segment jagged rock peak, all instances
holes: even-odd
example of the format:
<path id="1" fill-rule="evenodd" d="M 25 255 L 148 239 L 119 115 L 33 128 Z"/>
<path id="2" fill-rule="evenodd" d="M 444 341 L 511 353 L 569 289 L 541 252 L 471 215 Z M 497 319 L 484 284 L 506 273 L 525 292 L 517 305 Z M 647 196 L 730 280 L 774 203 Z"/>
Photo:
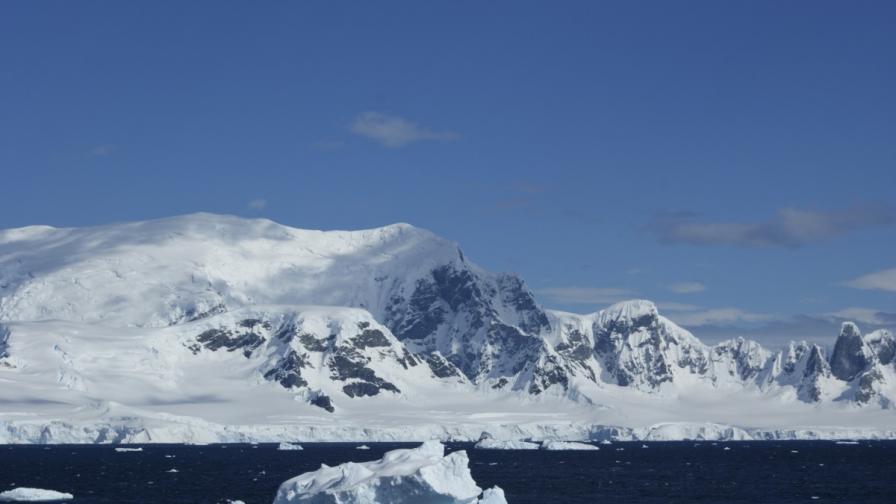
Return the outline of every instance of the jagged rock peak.
<path id="1" fill-rule="evenodd" d="M 843 322 L 841 331 L 837 339 L 831 359 L 831 370 L 834 376 L 845 381 L 850 381 L 867 368 L 873 358 L 873 353 L 862 337 L 858 327 L 852 322 Z"/>

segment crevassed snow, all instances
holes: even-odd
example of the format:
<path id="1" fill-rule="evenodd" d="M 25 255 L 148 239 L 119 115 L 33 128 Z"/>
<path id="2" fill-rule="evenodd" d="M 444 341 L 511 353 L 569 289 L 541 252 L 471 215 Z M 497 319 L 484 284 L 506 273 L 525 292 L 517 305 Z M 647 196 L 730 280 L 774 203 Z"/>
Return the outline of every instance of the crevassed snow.
<path id="1" fill-rule="evenodd" d="M 74 498 L 73 494 L 50 490 L 26 487 L 20 487 L 10 490 L 0 492 L 0 502 L 50 502 L 70 500 Z"/>
<path id="2" fill-rule="evenodd" d="M 333 467 L 322 466 L 319 470 L 303 474 L 282 483 L 278 490 L 274 504 L 300 503 L 329 504 L 377 504 L 387 502 L 391 504 L 472 504 L 478 503 L 506 504 L 501 490 L 497 488 L 483 496 L 485 500 L 478 500 L 483 491 L 476 485 L 469 471 L 467 454 L 461 450 L 445 456 L 443 445 L 437 441 L 427 441 L 417 448 L 394 450 L 386 453 L 381 460 L 359 463 L 349 462 Z"/>

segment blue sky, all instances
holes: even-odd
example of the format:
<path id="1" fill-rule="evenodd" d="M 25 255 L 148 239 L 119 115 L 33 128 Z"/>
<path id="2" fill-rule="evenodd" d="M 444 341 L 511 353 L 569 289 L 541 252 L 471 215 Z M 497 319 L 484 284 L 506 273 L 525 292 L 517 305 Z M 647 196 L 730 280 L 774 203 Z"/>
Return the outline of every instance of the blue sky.
<path id="1" fill-rule="evenodd" d="M 366 228 L 404 220 L 460 242 L 468 257 L 491 270 L 520 272 L 545 305 L 584 313 L 623 298 L 644 297 L 660 302 L 660 310 L 709 341 L 741 334 L 775 344 L 794 337 L 833 341 L 840 316 L 858 319 L 863 328 L 896 325 L 896 29 L 894 2 L 262 2 L 20 2 L 5 2 L 0 17 L 0 228 L 40 224 L 78 226 L 204 211 L 263 217 L 305 228 Z"/>

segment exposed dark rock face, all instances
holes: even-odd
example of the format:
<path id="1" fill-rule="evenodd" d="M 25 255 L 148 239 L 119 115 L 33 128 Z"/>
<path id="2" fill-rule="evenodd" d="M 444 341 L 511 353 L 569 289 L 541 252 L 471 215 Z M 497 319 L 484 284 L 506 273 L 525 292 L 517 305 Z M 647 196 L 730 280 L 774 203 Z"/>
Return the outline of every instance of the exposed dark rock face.
<path id="1" fill-rule="evenodd" d="M 821 390 L 819 380 L 831 376 L 831 367 L 826 360 L 822 350 L 817 344 L 810 347 L 803 374 L 802 381 L 799 387 L 805 396 L 812 402 L 818 402 L 821 398 Z"/>
<path id="2" fill-rule="evenodd" d="M 562 342 L 556 345 L 555 349 L 565 358 L 576 361 L 584 361 L 592 357 L 594 351 L 586 335 L 575 329 L 567 328 L 567 342 Z"/>
<path id="3" fill-rule="evenodd" d="M 296 388 L 302 388 L 308 385 L 307 381 L 302 378 L 301 370 L 309 365 L 305 355 L 300 355 L 295 350 L 291 351 L 278 361 L 273 368 L 267 371 L 264 375 L 266 379 L 277 382 L 287 389 Z"/>
<path id="4" fill-rule="evenodd" d="M 10 334 L 10 330 L 5 326 L 0 323 L 0 359 L 4 358 L 9 357 L 8 346 L 8 342 Z"/>
<path id="5" fill-rule="evenodd" d="M 463 376 L 460 370 L 440 354 L 434 351 L 425 357 L 426 361 L 432 372 L 433 376 L 440 378 L 448 378 L 453 377 L 462 378 Z"/>
<path id="6" fill-rule="evenodd" d="M 762 354 L 762 349 L 757 343 L 740 338 L 713 347 L 714 356 L 718 359 L 727 359 L 735 363 L 735 368 L 729 370 L 731 375 L 743 381 L 748 381 L 755 380 L 765 367 L 767 363 Z"/>
<path id="7" fill-rule="evenodd" d="M 365 396 L 371 396 L 379 394 L 383 390 L 397 393 L 401 392 L 395 385 L 377 376 L 373 370 L 365 366 L 370 360 L 351 348 L 343 347 L 337 349 L 335 353 L 327 359 L 327 364 L 331 372 L 330 378 L 334 380 L 345 381 L 354 381 L 343 387 L 343 391 L 350 397 Z"/>
<path id="8" fill-rule="evenodd" d="M 629 386 L 639 381 L 644 381 L 650 388 L 657 388 L 663 383 L 672 381 L 672 363 L 667 358 L 664 352 L 668 347 L 670 340 L 675 341 L 659 323 L 655 314 L 647 314 L 634 318 L 622 318 L 611 320 L 604 326 L 595 328 L 595 351 L 604 364 L 605 373 L 620 386 Z M 639 334 L 641 338 L 633 338 L 633 334 Z"/>
<path id="9" fill-rule="evenodd" d="M 883 365 L 888 365 L 892 363 L 896 360 L 896 339 L 893 334 L 885 330 L 880 330 L 868 335 L 871 339 L 866 339 L 866 342 L 877 357 L 878 361 Z"/>
<path id="10" fill-rule="evenodd" d="M 384 334 L 380 331 L 376 329 L 371 329 L 363 328 L 363 331 L 352 339 L 355 347 L 360 349 L 372 347 L 389 347 L 391 344 Z"/>
<path id="11" fill-rule="evenodd" d="M 230 352 L 240 350 L 247 357 L 251 356 L 252 352 L 266 341 L 264 336 L 260 334 L 262 329 L 271 329 L 269 324 L 250 319 L 242 321 L 234 328 L 221 327 L 204 331 L 196 337 L 197 344 L 188 346 L 194 354 L 199 352 L 203 347 L 213 352 L 223 348 Z"/>
<path id="12" fill-rule="evenodd" d="M 416 357 L 412 354 L 405 348 L 402 351 L 402 357 L 398 359 L 398 362 L 406 369 L 417 366 L 421 361 L 419 356 Z"/>
<path id="13" fill-rule="evenodd" d="M 190 322 L 210 317 L 219 314 L 224 313 L 228 310 L 224 304 L 218 304 L 206 310 L 201 310 L 195 307 L 191 307 L 184 312 L 183 318 L 180 322 Z"/>
<path id="14" fill-rule="evenodd" d="M 558 384 L 562 386 L 564 390 L 568 389 L 569 381 L 569 375 L 567 370 L 559 359 L 552 355 L 546 355 L 540 361 L 536 363 L 533 372 L 533 376 L 528 389 L 529 394 L 539 394 L 543 392 L 553 385 Z"/>
<path id="15" fill-rule="evenodd" d="M 854 324 L 847 322 L 843 325 L 831 357 L 831 370 L 834 376 L 845 381 L 850 381 L 855 378 L 871 364 L 873 354 L 864 341 L 858 329 Z"/>
<path id="16" fill-rule="evenodd" d="M 332 401 L 330 397 L 321 393 L 312 395 L 308 402 L 313 405 L 321 408 L 331 413 L 335 411 Z"/>
<path id="17" fill-rule="evenodd" d="M 462 262 L 433 268 L 429 275 L 417 281 L 411 293 L 394 294 L 385 310 L 386 318 L 385 323 L 398 339 L 409 343 L 415 351 L 425 355 L 438 351 L 471 381 L 475 383 L 492 377 L 516 374 L 529 363 L 536 361 L 546 347 L 540 335 L 542 331 L 550 328 L 547 316 L 537 305 L 533 297 L 519 278 L 512 275 L 482 276 Z M 514 320 L 505 320 L 501 317 L 509 317 Z"/>
<path id="18" fill-rule="evenodd" d="M 507 306 L 514 308 L 519 315 L 520 319 L 519 328 L 528 333 L 536 333 L 551 328 L 546 314 L 539 308 L 532 294 L 526 287 L 523 281 L 517 275 L 503 274 L 498 277 L 498 287 L 503 303 Z"/>
<path id="19" fill-rule="evenodd" d="M 880 369 L 873 367 L 873 368 L 861 374 L 858 380 L 855 396 L 856 403 L 865 404 L 869 403 L 878 394 L 875 388 L 875 384 L 884 381 L 884 377 Z"/>

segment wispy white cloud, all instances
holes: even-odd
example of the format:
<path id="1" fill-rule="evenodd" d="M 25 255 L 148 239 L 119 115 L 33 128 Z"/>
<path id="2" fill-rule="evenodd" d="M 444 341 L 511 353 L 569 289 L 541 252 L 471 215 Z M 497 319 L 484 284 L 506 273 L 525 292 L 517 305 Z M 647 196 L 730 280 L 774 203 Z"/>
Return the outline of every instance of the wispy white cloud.
<path id="1" fill-rule="evenodd" d="M 846 282 L 845 285 L 855 288 L 873 290 L 896 291 L 896 268 L 893 268 L 867 274 Z"/>
<path id="2" fill-rule="evenodd" d="M 248 202 L 247 207 L 248 209 L 253 210 L 259 211 L 264 209 L 267 205 L 267 200 L 263 198 L 258 198 L 252 200 Z"/>
<path id="3" fill-rule="evenodd" d="M 685 303 L 673 302 L 657 302 L 656 304 L 658 309 L 661 311 L 675 312 L 690 311 L 697 311 L 702 309 L 702 307 L 698 305 Z"/>
<path id="4" fill-rule="evenodd" d="M 695 282 L 683 282 L 672 284 L 667 286 L 667 289 L 674 293 L 683 294 L 687 294 L 703 292 L 707 289 L 705 285 L 699 282 Z"/>
<path id="5" fill-rule="evenodd" d="M 370 111 L 358 115 L 351 124 L 349 130 L 353 133 L 376 141 L 387 147 L 394 148 L 402 147 L 414 142 L 424 140 L 452 140 L 458 137 L 457 133 L 447 131 L 436 131 L 400 117 Z"/>
<path id="6" fill-rule="evenodd" d="M 778 210 L 775 215 L 765 221 L 753 222 L 708 222 L 700 220 L 697 215 L 690 213 L 673 213 L 659 216 L 648 227 L 664 243 L 685 243 L 695 245 L 726 245 L 756 247 L 768 246 L 797 247 L 829 239 L 862 229 L 896 225 L 896 214 L 889 208 L 868 206 L 836 211 L 820 211 L 786 208 Z"/>
<path id="7" fill-rule="evenodd" d="M 838 319 L 853 321 L 874 326 L 879 326 L 892 324 L 896 324 L 896 314 L 884 312 L 876 309 L 855 307 L 849 307 L 827 314 Z"/>
<path id="8" fill-rule="evenodd" d="M 678 324 L 688 327 L 694 327 L 712 324 L 713 325 L 731 325 L 747 323 L 757 323 L 771 321 L 774 317 L 768 314 L 750 312 L 737 308 L 729 307 L 727 308 L 719 308 L 701 309 L 689 311 L 683 311 L 675 316 L 673 319 Z"/>
<path id="9" fill-rule="evenodd" d="M 630 298 L 634 296 L 634 292 L 628 289 L 569 286 L 564 286 L 560 287 L 549 287 L 536 290 L 535 292 L 547 300 L 558 303 L 599 305 L 615 303 Z"/>

